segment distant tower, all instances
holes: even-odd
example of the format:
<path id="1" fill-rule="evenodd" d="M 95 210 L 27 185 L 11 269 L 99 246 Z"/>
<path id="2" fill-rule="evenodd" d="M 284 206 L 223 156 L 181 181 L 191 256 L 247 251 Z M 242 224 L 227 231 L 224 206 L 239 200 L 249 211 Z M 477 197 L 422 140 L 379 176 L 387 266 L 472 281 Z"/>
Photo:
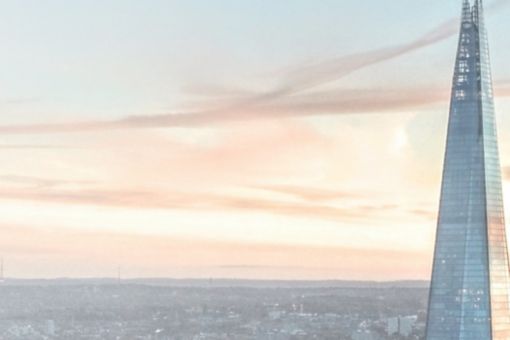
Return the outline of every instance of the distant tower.
<path id="1" fill-rule="evenodd" d="M 0 260 L 0 283 L 3 283 L 5 281 L 4 274 L 4 259 L 3 256 Z"/>
<path id="2" fill-rule="evenodd" d="M 426 340 L 510 340 L 509 267 L 502 194 L 502 186 L 493 97 L 488 44 L 484 22 L 482 1 L 464 0 L 459 41 L 453 83 L 438 223 L 429 303 Z"/>
<path id="3" fill-rule="evenodd" d="M 121 266 L 119 265 L 117 269 L 117 282 L 120 286 L 121 282 Z"/>

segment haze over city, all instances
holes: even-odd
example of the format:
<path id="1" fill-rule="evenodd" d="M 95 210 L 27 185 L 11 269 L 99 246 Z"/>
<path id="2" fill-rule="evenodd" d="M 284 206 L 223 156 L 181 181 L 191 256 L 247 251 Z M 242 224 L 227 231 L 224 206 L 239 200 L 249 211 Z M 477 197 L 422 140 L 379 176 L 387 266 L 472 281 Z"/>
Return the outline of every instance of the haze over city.
<path id="1" fill-rule="evenodd" d="M 0 56 L 0 158 L 0 254 L 5 260 L 5 275 L 18 278 L 115 277 L 120 265 L 122 277 L 223 278 L 321 280 L 385 280 L 430 279 L 451 81 L 460 15 L 459 1 L 368 1 L 340 0 L 276 2 L 268 0 L 152 1 L 36 1 L 0 3 L 0 34 L 4 52 Z M 510 209 L 510 94 L 508 1 L 487 2 L 486 20 L 489 31 L 506 205 Z"/>

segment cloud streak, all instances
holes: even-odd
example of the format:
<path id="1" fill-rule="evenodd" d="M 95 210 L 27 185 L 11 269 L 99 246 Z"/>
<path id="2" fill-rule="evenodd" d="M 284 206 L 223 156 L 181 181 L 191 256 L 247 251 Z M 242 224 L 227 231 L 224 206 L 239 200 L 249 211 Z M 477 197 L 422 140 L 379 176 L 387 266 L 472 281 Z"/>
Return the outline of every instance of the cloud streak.
<path id="1" fill-rule="evenodd" d="M 25 134 L 45 134 L 86 132 L 131 129 L 138 129 L 172 127 L 200 127 L 232 122 L 271 119 L 282 119 L 307 116 L 370 113 L 400 112 L 411 109 L 447 101 L 449 93 L 448 88 L 423 88 L 389 89 L 380 88 L 376 89 L 344 89 L 325 91 L 286 97 L 263 104 L 261 103 L 255 106 L 247 106 L 242 109 L 224 109 L 183 113 L 175 113 L 155 115 L 133 116 L 110 121 L 103 121 L 48 124 L 6 125 L 0 126 L 0 134 L 6 135 Z M 496 93 L 500 96 L 510 96 L 510 92 L 505 85 L 500 89 L 496 86 Z"/>
<path id="2" fill-rule="evenodd" d="M 276 193 L 284 194 L 288 196 L 295 197 L 302 200 L 314 202 L 324 202 L 338 200 L 351 199 L 360 198 L 361 195 L 356 193 L 340 191 L 328 189 L 308 187 L 299 186 L 281 185 L 268 185 L 264 186 L 257 186 L 253 188 Z"/>
<path id="3" fill-rule="evenodd" d="M 53 145 L 40 145 L 32 144 L 34 145 L 28 144 L 0 144 L 0 149 L 5 150 L 33 150 L 38 149 L 42 150 L 61 149 L 66 148 L 68 147 Z"/>
<path id="4" fill-rule="evenodd" d="M 0 189 L 0 199 L 32 201 L 52 203 L 104 206 L 121 208 L 183 210 L 194 211 L 222 211 L 259 212 L 271 214 L 338 221 L 356 221 L 365 220 L 389 213 L 402 213 L 421 218 L 426 217 L 421 213 L 415 213 L 415 210 L 407 210 L 395 204 L 381 204 L 377 205 L 362 203 L 343 207 L 318 201 L 314 203 L 309 202 L 312 197 L 330 197 L 331 192 L 327 193 L 321 190 L 299 188 L 297 194 L 304 197 L 306 201 L 302 202 L 264 198 L 245 197 L 207 193 L 182 193 L 118 190 L 59 190 L 35 182 L 37 188 Z M 282 190 L 296 192 L 295 188 L 277 189 Z"/>
<path id="5" fill-rule="evenodd" d="M 328 60 L 312 65 L 306 66 L 295 70 L 287 76 L 282 85 L 277 89 L 261 98 L 271 98 L 291 95 L 333 82 L 342 78 L 358 70 L 380 63 L 394 59 L 419 49 L 432 45 L 448 38 L 456 33 L 459 20 L 451 19 L 436 27 L 422 36 L 409 42 L 397 45 L 354 54 Z"/>
<path id="6" fill-rule="evenodd" d="M 405 90 L 395 89 L 373 89 L 369 90 L 339 90 L 286 98 L 268 103 L 255 106 L 247 106 L 242 109 L 235 109 L 155 115 L 135 116 L 109 121 L 82 122 L 55 124 L 9 125 L 0 126 L 0 134 L 6 135 L 13 134 L 43 134 L 103 131 L 123 129 L 134 129 L 172 127 L 200 127 L 229 122 L 234 122 L 264 119 L 280 119 L 304 116 L 332 114 L 369 113 L 377 112 L 394 111 L 426 105 L 447 99 L 448 91 L 435 89 L 409 89 Z"/>
<path id="7" fill-rule="evenodd" d="M 458 31 L 459 19 L 450 19 L 440 24 L 423 35 L 411 41 L 396 45 L 343 56 L 296 68 L 285 75 L 276 88 L 266 93 L 246 95 L 236 99 L 230 99 L 218 109 L 199 109 L 189 112 L 154 115 L 132 116 L 110 121 L 89 121 L 55 124 L 9 125 L 0 126 L 0 134 L 34 134 L 67 133 L 123 129 L 173 127 L 198 127 L 227 122 L 255 119 L 278 119 L 311 115 L 363 113 L 392 111 L 426 105 L 447 99 L 448 90 L 426 89 L 373 89 L 353 90 L 345 89 L 320 93 L 304 94 L 302 93 L 336 81 L 354 72 L 370 66 L 394 59 L 423 48 L 433 45 L 450 37 Z M 487 7 L 491 12 L 509 4 L 507 0 L 496 0 Z"/>
<path id="8" fill-rule="evenodd" d="M 0 175 L 0 183 L 4 183 L 4 187 L 6 184 L 9 185 L 22 186 L 30 188 L 45 188 L 50 189 L 64 186 L 73 185 L 80 185 L 93 184 L 89 181 L 70 181 L 55 179 L 50 179 L 39 177 L 31 176 L 9 175 Z"/>

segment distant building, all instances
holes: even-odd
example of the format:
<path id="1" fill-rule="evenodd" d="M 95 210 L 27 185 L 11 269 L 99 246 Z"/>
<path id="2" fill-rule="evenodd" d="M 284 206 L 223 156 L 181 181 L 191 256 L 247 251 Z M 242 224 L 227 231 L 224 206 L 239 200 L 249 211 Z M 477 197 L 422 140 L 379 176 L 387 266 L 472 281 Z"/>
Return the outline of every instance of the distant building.
<path id="1" fill-rule="evenodd" d="M 46 334 L 51 336 L 55 335 L 56 331 L 55 322 L 54 320 L 47 320 L 46 323 L 45 332 Z"/>
<path id="2" fill-rule="evenodd" d="M 510 339 L 510 286 L 508 253 L 507 248 L 502 191 L 502 180 L 495 118 L 494 99 L 490 68 L 488 42 L 484 21 L 482 0 L 464 0 L 460 34 L 453 83 L 443 175 L 432 278 L 428 311 L 427 340 L 497 340 Z"/>
<path id="3" fill-rule="evenodd" d="M 282 318 L 283 312 L 284 311 L 277 310 L 273 310 L 268 313 L 271 320 L 278 320 Z"/>
<path id="4" fill-rule="evenodd" d="M 389 336 L 397 334 L 403 336 L 410 336 L 413 331 L 417 321 L 418 317 L 416 316 L 398 316 L 400 317 L 395 317 L 387 319 L 387 326 L 386 331 Z"/>
<path id="5" fill-rule="evenodd" d="M 367 330 L 357 330 L 359 331 L 353 332 L 351 336 L 352 340 L 379 340 L 380 338 L 379 336 L 371 331 Z"/>
<path id="6" fill-rule="evenodd" d="M 390 318 L 387 320 L 387 324 L 386 331 L 389 336 L 396 334 L 399 332 L 399 317 L 392 317 L 394 318 Z"/>
<path id="7" fill-rule="evenodd" d="M 415 327 L 417 320 L 417 316 L 408 316 L 404 317 L 400 317 L 399 320 L 399 334 L 403 336 L 407 336 L 411 335 Z"/>

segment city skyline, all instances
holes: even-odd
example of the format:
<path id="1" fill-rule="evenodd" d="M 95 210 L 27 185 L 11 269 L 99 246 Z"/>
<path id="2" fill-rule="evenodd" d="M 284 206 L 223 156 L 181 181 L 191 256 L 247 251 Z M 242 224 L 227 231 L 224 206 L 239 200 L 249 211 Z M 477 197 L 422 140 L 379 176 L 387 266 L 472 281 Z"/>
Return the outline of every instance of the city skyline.
<path id="1" fill-rule="evenodd" d="M 220 0 L 213 5 L 189 1 L 154 1 L 150 6 L 133 1 L 77 1 L 72 4 L 54 0 L 43 5 L 33 1 L 30 8 L 13 3 L 0 5 L 6 52 L 0 58 L 2 68 L 0 106 L 0 149 L 4 166 L 0 174 L 0 255 L 4 258 L 6 277 L 84 277 L 115 276 L 120 265 L 124 277 L 213 277 L 272 279 L 325 279 L 368 280 L 430 279 L 447 119 L 449 90 L 458 26 L 458 1 L 392 2 L 327 1 L 319 4 L 303 0 L 285 3 Z M 495 82 L 496 103 L 507 212 L 510 194 L 510 104 L 510 75 L 504 66 L 509 56 L 506 18 L 510 11 L 506 1 L 486 2 Z"/>

